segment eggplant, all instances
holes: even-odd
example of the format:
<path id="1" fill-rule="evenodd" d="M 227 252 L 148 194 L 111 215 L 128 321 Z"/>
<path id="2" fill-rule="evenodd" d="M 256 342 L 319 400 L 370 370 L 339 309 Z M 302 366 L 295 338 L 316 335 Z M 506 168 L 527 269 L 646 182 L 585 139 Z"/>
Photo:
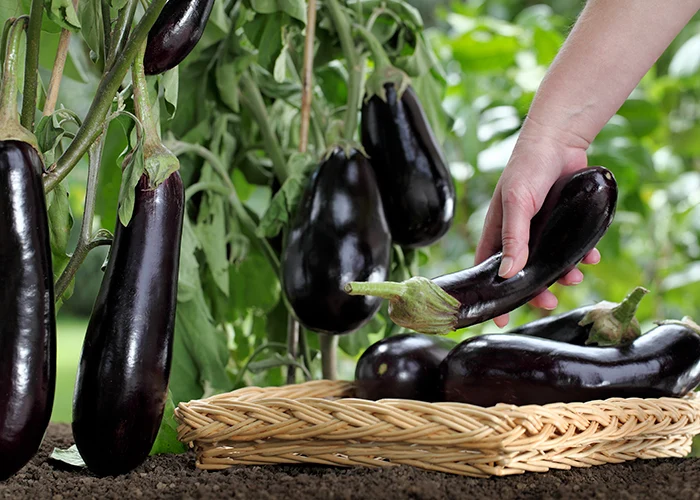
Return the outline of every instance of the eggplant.
<path id="1" fill-rule="evenodd" d="M 145 173 L 137 184 L 133 215 L 127 227 L 118 220 L 106 269 L 87 329 L 80 360 L 75 391 L 72 427 L 76 445 L 88 468 L 98 475 L 118 475 L 132 470 L 147 458 L 157 435 L 167 397 L 175 319 L 180 247 L 184 205 L 184 189 L 180 174 L 175 172 L 153 190 Z"/>
<path id="2" fill-rule="evenodd" d="M 523 325 L 508 332 L 510 334 L 526 335 L 549 339 L 581 346 L 595 344 L 599 346 L 611 346 L 631 342 L 641 335 L 640 325 L 635 316 L 636 311 L 640 301 L 649 291 L 641 287 L 637 287 L 618 304 L 606 301 L 602 301 L 596 304 L 580 307 L 562 314 L 546 317 Z"/>
<path id="3" fill-rule="evenodd" d="M 455 187 L 445 159 L 416 94 L 410 85 L 400 96 L 394 83 L 385 83 L 385 96 L 374 95 L 363 103 L 361 117 L 361 128 L 362 144 L 369 157 L 376 176 L 392 238 L 395 243 L 407 248 L 414 248 L 427 246 L 439 240 L 450 228 L 455 212 Z"/>
<path id="4" fill-rule="evenodd" d="M 448 338 L 409 333 L 392 336 L 379 341 L 367 348 L 358 361 L 355 373 L 355 395 L 359 398 L 373 400 L 388 398 L 408 399 L 429 402 L 437 402 L 441 400 L 440 381 L 440 365 L 456 343 Z"/>
<path id="5" fill-rule="evenodd" d="M 492 334 L 473 337 L 459 344 L 444 360 L 441 367 L 443 396 L 445 401 L 465 403 L 488 407 L 501 403 L 517 405 L 582 402 L 612 398 L 637 398 L 683 397 L 700 384 L 700 327 L 688 321 L 662 324 L 627 345 L 612 347 L 586 347 L 522 335 Z"/>
<path id="6" fill-rule="evenodd" d="M 477 324 L 510 312 L 534 298 L 574 268 L 601 239 L 613 221 L 617 200 L 617 185 L 612 172 L 602 167 L 589 167 L 559 179 L 551 188 L 542 207 L 531 223 L 528 260 L 523 270 L 509 279 L 503 279 L 498 274 L 502 256 L 501 250 L 477 266 L 430 280 L 422 277 L 415 277 L 401 283 L 373 283 L 351 282 L 344 288 L 349 294 L 379 296 L 390 300 L 389 313 L 392 320 L 399 325 L 423 333 L 443 333 Z"/>
<path id="7" fill-rule="evenodd" d="M 3 239 L 0 248 L 0 308 L 2 315 L 0 326 L 0 480 L 6 479 L 23 467 L 39 449 L 49 422 L 53 406 L 56 376 L 56 333 L 53 278 L 47 210 L 42 180 L 43 164 L 36 150 L 25 141 L 0 141 L 0 233 Z"/>
<path id="8" fill-rule="evenodd" d="M 163 9 L 149 32 L 144 60 L 145 74 L 150 75 L 157 75 L 174 68 L 183 61 L 196 46 L 203 34 L 214 4 L 214 0 L 169 0 Z"/>
<path id="9" fill-rule="evenodd" d="M 345 334 L 356 330 L 368 322 L 381 306 L 381 299 L 370 297 L 352 297 L 344 292 L 343 287 L 348 281 L 361 280 L 379 283 L 388 277 L 392 243 L 375 177 L 367 159 L 355 149 L 347 151 L 336 147 L 312 175 L 304 192 L 290 228 L 282 259 L 282 286 L 286 300 L 293 314 L 300 324 L 312 331 L 328 334 Z"/>

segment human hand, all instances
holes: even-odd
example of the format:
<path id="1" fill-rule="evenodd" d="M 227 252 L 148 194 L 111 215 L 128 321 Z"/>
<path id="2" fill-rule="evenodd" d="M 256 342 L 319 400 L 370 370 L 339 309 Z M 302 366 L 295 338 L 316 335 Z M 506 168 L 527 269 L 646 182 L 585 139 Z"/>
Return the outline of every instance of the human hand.
<path id="1" fill-rule="evenodd" d="M 541 207 L 551 187 L 560 177 L 587 167 L 586 140 L 536 123 L 531 119 L 527 119 L 509 162 L 499 180 L 488 210 L 482 235 L 476 251 L 476 264 L 480 263 L 502 249 L 503 257 L 499 275 L 504 278 L 510 278 L 522 270 L 528 260 L 530 223 Z M 529 302 L 534 306 L 549 310 L 556 308 L 557 300 L 552 291 L 546 290 Z M 583 273 L 576 267 L 558 281 L 567 286 L 579 284 L 583 279 Z M 600 260 L 600 254 L 595 248 L 583 258 L 582 264 L 597 264 Z M 502 328 L 508 324 L 508 314 L 493 319 L 496 325 Z"/>

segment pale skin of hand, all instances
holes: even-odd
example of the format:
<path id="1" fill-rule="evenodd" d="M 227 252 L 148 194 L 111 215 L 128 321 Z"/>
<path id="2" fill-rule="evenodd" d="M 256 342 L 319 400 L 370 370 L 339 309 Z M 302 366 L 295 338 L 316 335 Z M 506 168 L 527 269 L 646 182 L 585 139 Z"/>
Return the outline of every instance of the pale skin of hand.
<path id="1" fill-rule="evenodd" d="M 549 189 L 562 176 L 588 166 L 586 150 L 603 127 L 618 110 L 639 82 L 682 29 L 700 8 L 700 0 L 589 0 L 539 88 L 508 164 L 499 180 L 486 217 L 483 233 L 476 252 L 476 264 L 480 263 L 502 248 L 504 254 L 499 275 L 507 279 L 521 271 L 527 261 L 530 221 L 539 210 Z M 551 291 L 547 290 L 531 301 L 531 305 L 550 310 L 557 307 L 557 299 Z M 583 280 L 583 273 L 576 267 L 558 282 L 564 285 L 575 285 Z M 583 259 L 582 264 L 597 264 L 601 255 L 594 249 Z M 502 328 L 508 324 L 508 314 L 494 319 L 495 324 Z"/>

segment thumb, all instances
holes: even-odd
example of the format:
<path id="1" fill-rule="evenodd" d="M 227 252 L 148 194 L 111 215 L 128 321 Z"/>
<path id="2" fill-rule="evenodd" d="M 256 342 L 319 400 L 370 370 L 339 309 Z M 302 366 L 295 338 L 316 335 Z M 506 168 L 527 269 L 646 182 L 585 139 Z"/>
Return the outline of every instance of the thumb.
<path id="1" fill-rule="evenodd" d="M 504 278 L 510 278 L 522 270 L 527 262 L 529 254 L 529 236 L 531 220 L 537 212 L 540 204 L 536 196 L 528 189 L 526 184 L 520 184 L 519 187 L 504 190 L 503 197 L 503 222 L 501 236 L 502 240 L 503 256 L 498 275 Z"/>

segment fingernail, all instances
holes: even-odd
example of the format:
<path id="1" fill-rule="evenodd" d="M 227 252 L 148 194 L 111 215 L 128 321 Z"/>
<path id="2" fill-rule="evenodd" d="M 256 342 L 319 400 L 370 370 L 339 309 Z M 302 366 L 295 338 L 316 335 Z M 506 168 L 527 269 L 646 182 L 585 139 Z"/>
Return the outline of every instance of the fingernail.
<path id="1" fill-rule="evenodd" d="M 500 277 L 505 277 L 505 276 L 512 268 L 514 263 L 514 259 L 508 256 L 503 258 L 499 269 L 499 273 L 498 273 Z"/>

